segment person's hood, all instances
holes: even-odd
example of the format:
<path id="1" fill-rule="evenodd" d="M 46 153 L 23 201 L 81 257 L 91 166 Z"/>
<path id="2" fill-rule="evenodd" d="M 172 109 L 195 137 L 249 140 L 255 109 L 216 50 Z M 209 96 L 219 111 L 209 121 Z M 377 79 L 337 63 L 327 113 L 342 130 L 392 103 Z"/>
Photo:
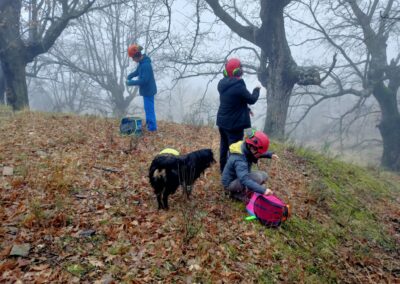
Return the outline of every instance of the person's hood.
<path id="1" fill-rule="evenodd" d="M 253 163 L 257 163 L 258 158 L 255 158 L 247 148 L 244 142 L 245 141 L 239 141 L 234 143 L 229 146 L 229 152 L 232 154 L 243 154 L 245 155 L 247 160 Z"/>
<path id="2" fill-rule="evenodd" d="M 219 82 L 218 86 L 218 90 L 220 93 L 224 92 L 228 89 L 237 84 L 238 84 L 242 83 L 243 79 L 235 77 L 225 77 Z"/>
<path id="3" fill-rule="evenodd" d="M 150 56 L 149 58 L 145 53 L 143 56 L 143 59 L 138 63 L 143 64 L 150 64 L 151 62 Z"/>
<path id="4" fill-rule="evenodd" d="M 229 149 L 230 153 L 235 154 L 243 154 L 243 150 L 242 147 L 243 141 L 239 141 L 235 143 L 234 143 L 229 146 Z"/>

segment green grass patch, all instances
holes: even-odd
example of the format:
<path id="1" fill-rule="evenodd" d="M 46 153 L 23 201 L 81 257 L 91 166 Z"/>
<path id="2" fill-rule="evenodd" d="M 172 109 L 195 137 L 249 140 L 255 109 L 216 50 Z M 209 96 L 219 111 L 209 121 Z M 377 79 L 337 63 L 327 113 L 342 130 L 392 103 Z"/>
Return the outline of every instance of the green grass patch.
<path id="1" fill-rule="evenodd" d="M 370 247 L 378 246 L 385 251 L 396 251 L 396 242 L 385 229 L 380 218 L 381 211 L 389 200 L 395 200 L 392 195 L 400 193 L 400 185 L 391 179 L 381 178 L 387 174 L 377 171 L 372 171 L 303 149 L 297 149 L 293 147 L 289 150 L 304 161 L 307 168 L 312 174 L 312 181 L 308 188 L 308 198 L 313 200 L 314 211 L 319 212 L 305 219 L 298 217 L 295 211 L 293 216 L 278 229 L 265 229 L 264 231 L 271 243 L 273 261 L 278 264 L 264 269 L 258 278 L 260 283 L 274 283 L 282 281 L 314 283 L 334 283 L 341 279 L 340 272 L 337 268 L 337 263 L 341 263 L 343 257 L 341 250 L 346 251 L 345 247 L 350 245 L 350 254 L 356 259 L 362 260 L 370 257 L 371 251 Z M 271 148 L 277 149 L 277 152 L 285 150 L 283 145 L 273 144 Z M 286 271 L 279 263 L 288 263 L 291 268 Z M 317 216 L 326 216 L 320 221 Z M 285 275 L 285 279 L 281 279 L 282 275 Z"/>
<path id="2" fill-rule="evenodd" d="M 129 252 L 131 245 L 130 244 L 120 243 L 116 243 L 116 244 L 109 248 L 108 252 L 112 255 L 123 255 Z"/>
<path id="3" fill-rule="evenodd" d="M 80 278 L 84 277 L 84 276 L 95 268 L 93 265 L 85 263 L 67 263 L 65 266 L 66 271 L 67 271 L 73 275 L 78 277 Z"/>
<path id="4" fill-rule="evenodd" d="M 306 220 L 293 216 L 277 230 L 271 229 L 266 229 L 265 232 L 273 247 L 273 251 L 272 255 L 274 262 L 280 262 L 284 260 L 293 264 L 290 266 L 299 270 L 289 269 L 290 278 L 295 282 L 300 281 L 302 277 L 309 278 L 314 278 L 322 280 L 327 283 L 337 281 L 336 274 L 330 267 L 330 264 L 336 259 L 336 252 L 340 243 L 338 238 L 342 233 L 339 228 L 333 229 L 318 223 L 316 220 Z M 279 274 L 276 268 L 269 268 L 265 273 L 272 276 Z M 302 274 L 299 268 L 299 262 L 306 266 Z"/>
<path id="5" fill-rule="evenodd" d="M 391 249 L 395 244 L 387 235 L 383 228 L 381 221 L 377 218 L 378 207 L 386 204 L 387 200 L 390 200 L 394 192 L 398 190 L 389 183 L 383 180 L 373 172 L 367 170 L 354 165 L 348 164 L 313 153 L 303 149 L 299 149 L 298 154 L 305 158 L 317 171 L 320 178 L 311 185 L 310 192 L 316 197 L 318 205 L 326 205 L 329 215 L 336 223 L 347 231 L 347 235 L 348 239 L 355 238 L 374 242 Z"/>
<path id="6" fill-rule="evenodd" d="M 7 121 L 9 118 L 13 116 L 13 111 L 11 107 L 10 106 L 1 104 L 0 107 L 0 123 Z"/>
<path id="7" fill-rule="evenodd" d="M 29 171 L 27 166 L 23 164 L 24 165 L 17 165 L 14 169 L 14 175 L 18 176 L 27 177 L 29 172 Z"/>
<path id="8" fill-rule="evenodd" d="M 86 270 L 82 265 L 78 264 L 68 264 L 70 265 L 66 265 L 66 270 L 70 273 L 74 275 L 74 276 L 81 277 L 86 273 Z"/>

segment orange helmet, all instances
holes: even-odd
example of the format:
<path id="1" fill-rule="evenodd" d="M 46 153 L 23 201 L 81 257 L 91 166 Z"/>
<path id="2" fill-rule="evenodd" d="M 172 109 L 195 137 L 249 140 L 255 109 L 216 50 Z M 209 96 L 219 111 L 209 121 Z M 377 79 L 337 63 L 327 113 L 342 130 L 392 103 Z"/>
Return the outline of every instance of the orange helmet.
<path id="1" fill-rule="evenodd" d="M 264 133 L 261 131 L 256 131 L 253 129 L 251 129 L 245 133 L 245 143 L 252 146 L 257 149 L 257 154 L 255 154 L 255 157 L 258 158 L 268 150 L 270 141 L 268 136 Z"/>
<path id="2" fill-rule="evenodd" d="M 241 77 L 243 73 L 240 60 L 236 58 L 232 58 L 227 61 L 225 65 L 224 74 L 225 77 Z"/>
<path id="3" fill-rule="evenodd" d="M 143 47 L 137 44 L 131 44 L 128 48 L 128 56 L 132 58 L 136 58 L 141 56 L 142 55 L 141 52 L 143 48 L 141 48 Z"/>

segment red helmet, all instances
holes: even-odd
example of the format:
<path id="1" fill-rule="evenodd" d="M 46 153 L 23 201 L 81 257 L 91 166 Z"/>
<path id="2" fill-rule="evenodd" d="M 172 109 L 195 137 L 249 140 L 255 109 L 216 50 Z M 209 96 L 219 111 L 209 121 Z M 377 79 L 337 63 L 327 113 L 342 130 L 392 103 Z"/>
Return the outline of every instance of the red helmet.
<path id="1" fill-rule="evenodd" d="M 224 76 L 229 77 L 241 77 L 243 73 L 240 60 L 236 58 L 231 58 L 233 59 L 230 59 L 226 62 L 224 72 Z"/>
<path id="2" fill-rule="evenodd" d="M 128 56 L 132 58 L 136 58 L 141 56 L 141 52 L 143 48 L 140 45 L 136 44 L 131 44 L 128 48 Z"/>
<path id="3" fill-rule="evenodd" d="M 268 150 L 270 141 L 268 136 L 264 133 L 260 131 L 256 131 L 252 129 L 250 132 L 246 133 L 245 138 L 245 143 L 252 146 L 257 149 L 257 153 L 254 157 L 258 158 Z"/>

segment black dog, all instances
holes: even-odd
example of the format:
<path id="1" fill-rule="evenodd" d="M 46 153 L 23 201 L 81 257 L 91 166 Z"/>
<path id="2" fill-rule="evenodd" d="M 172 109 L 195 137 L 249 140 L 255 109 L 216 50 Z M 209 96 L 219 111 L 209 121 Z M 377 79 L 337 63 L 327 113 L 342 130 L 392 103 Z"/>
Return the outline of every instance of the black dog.
<path id="1" fill-rule="evenodd" d="M 213 153 L 211 149 L 202 149 L 185 155 L 177 156 L 170 154 L 160 154 L 155 157 L 151 164 L 149 171 L 149 178 L 152 186 L 157 197 L 158 207 L 160 209 L 168 209 L 168 196 L 175 193 L 180 184 L 181 185 L 187 197 L 189 197 L 194 183 L 204 171 L 214 163 Z"/>

